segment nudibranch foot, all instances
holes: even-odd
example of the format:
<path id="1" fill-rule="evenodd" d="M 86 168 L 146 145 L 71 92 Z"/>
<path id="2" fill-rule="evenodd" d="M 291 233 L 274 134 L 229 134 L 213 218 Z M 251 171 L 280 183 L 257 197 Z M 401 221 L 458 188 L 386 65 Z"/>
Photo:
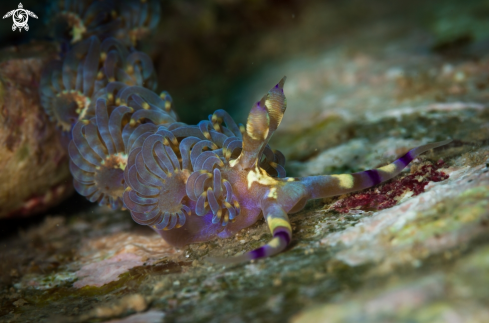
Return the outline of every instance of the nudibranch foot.
<path id="1" fill-rule="evenodd" d="M 376 185 L 386 181 L 396 176 L 415 158 L 426 151 L 449 144 L 453 140 L 449 139 L 444 141 L 427 144 L 412 149 L 403 156 L 388 165 L 375 169 L 349 174 L 327 175 L 310 176 L 299 178 L 300 182 L 306 187 L 308 199 L 314 199 L 340 195 L 365 189 Z"/>
<path id="2" fill-rule="evenodd" d="M 206 259 L 212 263 L 230 265 L 239 263 L 273 256 L 285 250 L 291 241 L 292 235 L 292 229 L 287 214 L 280 205 L 275 203 L 272 201 L 264 201 L 263 213 L 269 228 L 272 233 L 273 237 L 267 244 L 249 252 L 237 256 L 225 258 L 209 257 Z"/>

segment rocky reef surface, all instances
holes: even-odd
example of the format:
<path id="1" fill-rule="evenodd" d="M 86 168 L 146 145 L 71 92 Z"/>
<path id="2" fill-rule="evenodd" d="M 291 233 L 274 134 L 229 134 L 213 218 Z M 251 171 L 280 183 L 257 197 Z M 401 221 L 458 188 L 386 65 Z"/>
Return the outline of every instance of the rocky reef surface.
<path id="1" fill-rule="evenodd" d="M 62 144 L 62 139 L 57 132 L 54 124 L 50 123 L 39 102 L 38 89 L 41 71 L 42 67 L 54 53 L 55 49 L 47 43 L 33 43 L 25 46 L 8 47 L 0 52 L 0 204 L 0 218 L 7 218 L 27 216 L 41 212 L 59 203 L 73 192 L 69 170 L 67 163 L 68 155 Z"/>
<path id="2" fill-rule="evenodd" d="M 288 175 L 299 176 L 329 173 L 349 173 L 385 165 L 414 146 L 451 137 L 455 140 L 449 145 L 424 154 L 399 176 L 370 190 L 308 203 L 304 210 L 290 216 L 293 227 L 293 244 L 287 251 L 271 258 L 235 266 L 214 265 L 204 260 L 209 256 L 227 256 L 254 249 L 270 240 L 266 222 L 260 222 L 229 239 L 212 241 L 176 249 L 168 245 L 155 233 L 134 223 L 127 212 L 92 206 L 68 215 L 62 210 L 54 211 L 29 226 L 14 227 L 0 239 L 0 322 L 424 322 L 488 322 L 489 245 L 489 58 L 483 50 L 489 43 L 487 29 L 477 14 L 489 9 L 483 2 L 469 1 L 462 6 L 449 2 L 442 11 L 436 4 L 404 3 L 384 7 L 378 12 L 364 11 L 358 1 L 326 4 L 315 2 L 311 7 L 297 8 L 297 25 L 289 29 L 264 33 L 252 55 L 254 60 L 265 62 L 280 46 L 290 45 L 275 63 L 264 65 L 244 83 L 235 83 L 234 96 L 248 108 L 277 79 L 286 74 L 289 80 L 285 88 L 289 104 L 280 131 L 274 135 L 272 146 L 283 151 L 288 159 Z M 304 56 L 299 55 L 302 41 L 322 39 L 325 32 L 329 39 L 320 44 L 314 43 Z M 209 6 L 206 20 L 210 29 L 215 6 Z M 209 74 L 209 87 L 225 82 Z M 330 18 L 327 24 L 316 25 L 325 15 Z M 178 93 L 188 93 L 192 90 L 182 90 L 173 95 L 178 107 Z M 221 1 L 223 6 L 232 7 L 234 2 Z M 194 99 L 183 99 L 182 108 Z M 360 11 L 366 16 L 355 20 Z"/>

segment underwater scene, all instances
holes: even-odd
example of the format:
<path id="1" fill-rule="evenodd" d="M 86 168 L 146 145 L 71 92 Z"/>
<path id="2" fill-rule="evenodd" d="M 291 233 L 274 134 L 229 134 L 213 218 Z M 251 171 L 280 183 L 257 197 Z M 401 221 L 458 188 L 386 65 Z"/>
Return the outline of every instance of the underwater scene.
<path id="1" fill-rule="evenodd" d="M 6 0 L 1 2 L 0 41 L 0 322 L 214 323 L 281 322 L 301 323 L 420 322 L 489 322 L 489 5 L 488 1 L 352 0 L 48 0 L 32 1 Z"/>

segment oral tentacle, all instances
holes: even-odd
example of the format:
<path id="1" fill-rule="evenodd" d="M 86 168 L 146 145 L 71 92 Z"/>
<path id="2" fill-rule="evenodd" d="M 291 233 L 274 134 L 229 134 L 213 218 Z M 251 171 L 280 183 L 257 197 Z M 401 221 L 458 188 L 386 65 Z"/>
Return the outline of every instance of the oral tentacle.
<path id="1" fill-rule="evenodd" d="M 397 175 L 415 158 L 419 155 L 431 149 L 446 145 L 453 140 L 446 140 L 420 146 L 411 150 L 406 154 L 392 163 L 379 168 L 351 174 L 327 175 L 310 176 L 297 179 L 307 187 L 308 199 L 326 198 L 326 197 L 339 195 L 368 188 L 390 179 Z"/>

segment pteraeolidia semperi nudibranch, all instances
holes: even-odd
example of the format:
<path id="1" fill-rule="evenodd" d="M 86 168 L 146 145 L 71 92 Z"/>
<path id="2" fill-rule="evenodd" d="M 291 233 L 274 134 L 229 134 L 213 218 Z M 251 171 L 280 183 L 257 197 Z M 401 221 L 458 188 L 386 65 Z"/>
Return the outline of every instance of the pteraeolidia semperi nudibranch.
<path id="1" fill-rule="evenodd" d="M 95 102 L 100 91 L 110 82 L 120 82 L 127 85 L 143 86 L 152 90 L 156 88 L 157 84 L 152 61 L 146 54 L 138 51 L 128 51 L 125 46 L 113 38 L 107 38 L 101 43 L 95 35 L 74 46 L 66 55 L 63 61 L 53 61 L 43 71 L 40 84 L 40 90 L 41 104 L 50 118 L 65 132 L 69 131 L 76 121 L 93 116 L 95 112 Z"/>
<path id="2" fill-rule="evenodd" d="M 65 131 L 72 130 L 72 140 L 69 145 L 70 165 L 76 190 L 91 201 L 117 208 L 128 207 L 135 222 L 153 228 L 170 244 L 179 247 L 216 238 L 226 238 L 255 223 L 263 216 L 273 235 L 272 240 L 263 247 L 233 258 L 215 260 L 226 264 L 271 256 L 284 250 L 293 237 L 288 214 L 301 210 L 308 200 L 344 194 L 374 186 L 395 176 L 417 156 L 427 150 L 447 144 L 450 140 L 416 147 L 391 164 L 372 170 L 351 174 L 313 176 L 298 178 L 285 178 L 285 158 L 281 153 L 270 148 L 267 143 L 280 124 L 287 105 L 283 89 L 285 77 L 252 107 L 246 126 L 238 126 L 224 110 L 218 110 L 209 118 L 192 127 L 178 121 L 172 109 L 171 98 L 165 91 L 160 96 L 153 92 L 156 86 L 152 62 L 146 55 L 136 51 L 130 52 L 117 40 L 108 37 L 101 43 L 95 35 L 73 46 L 64 60 L 48 68 L 41 81 L 41 102 L 52 119 Z M 134 21 L 134 35 L 154 24 L 159 13 L 152 17 L 144 5 Z M 96 11 L 103 7 L 93 4 Z M 110 23 L 100 30 L 111 28 Z M 98 31 L 94 23 L 93 32 Z"/>
<path id="3" fill-rule="evenodd" d="M 209 120 L 200 122 L 198 126 L 189 126 L 181 124 L 160 126 L 156 132 L 147 132 L 139 145 L 132 145 L 125 173 L 124 204 L 131 212 L 133 218 L 136 222 L 150 226 L 171 244 L 180 247 L 190 243 L 208 241 L 216 237 L 226 238 L 255 223 L 260 217 L 264 217 L 274 238 L 265 246 L 236 257 L 216 260 L 225 263 L 232 263 L 272 256 L 284 250 L 292 239 L 292 232 L 287 213 L 299 212 L 305 205 L 307 200 L 339 195 L 371 187 L 396 176 L 418 155 L 428 150 L 447 144 L 450 140 L 424 145 L 410 150 L 407 154 L 387 166 L 352 174 L 311 176 L 299 178 L 284 178 L 282 154 L 271 151 L 267 144 L 280 123 L 286 108 L 286 100 L 283 92 L 284 78 L 252 107 L 245 127 L 238 127 L 228 115 L 219 109 Z M 263 166 L 267 166 L 276 170 L 271 175 Z"/>

